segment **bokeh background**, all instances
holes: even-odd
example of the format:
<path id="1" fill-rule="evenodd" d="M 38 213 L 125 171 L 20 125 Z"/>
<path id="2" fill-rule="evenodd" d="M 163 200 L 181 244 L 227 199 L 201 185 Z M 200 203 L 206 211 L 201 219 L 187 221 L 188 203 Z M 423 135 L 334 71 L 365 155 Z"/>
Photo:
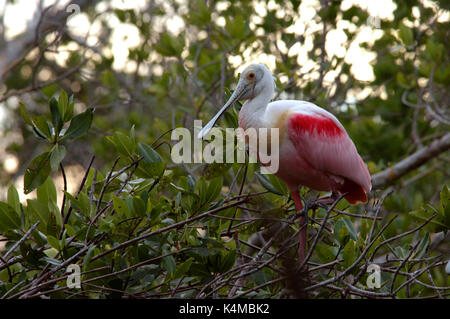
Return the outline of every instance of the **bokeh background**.
<path id="1" fill-rule="evenodd" d="M 403 158 L 428 141 L 440 136 L 448 125 L 448 90 L 449 72 L 447 47 L 449 14 L 443 1 L 256 1 L 80 1 L 66 14 L 56 13 L 66 9 L 68 1 L 16 1 L 1 1 L 0 68 L 2 80 L 0 110 L 0 141 L 1 186 L 16 182 L 19 188 L 24 165 L 41 150 L 17 118 L 19 101 L 25 101 L 32 112 L 40 113 L 45 106 L 41 102 L 62 88 L 76 96 L 76 110 L 81 111 L 88 107 L 97 107 L 93 135 L 103 136 L 120 127 L 127 129 L 134 124 L 140 136 L 149 138 L 176 126 L 192 127 L 192 120 L 198 118 L 205 120 L 222 105 L 226 88 L 232 89 L 240 71 L 250 62 L 265 63 L 277 77 L 277 99 L 288 98 L 309 100 L 333 112 L 344 124 L 373 173 Z M 84 141 L 73 147 L 68 161 L 70 180 L 76 179 L 77 165 L 85 163 L 89 152 L 95 152 L 98 160 L 108 160 L 108 145 L 97 139 L 88 138 L 91 143 Z M 402 208 L 413 208 L 415 201 L 431 200 L 435 190 L 433 186 L 440 183 L 448 161 L 435 162 L 433 171 L 418 182 L 424 187 L 418 193 L 409 187 Z M 429 109 L 421 104 L 421 99 L 433 100 Z"/>

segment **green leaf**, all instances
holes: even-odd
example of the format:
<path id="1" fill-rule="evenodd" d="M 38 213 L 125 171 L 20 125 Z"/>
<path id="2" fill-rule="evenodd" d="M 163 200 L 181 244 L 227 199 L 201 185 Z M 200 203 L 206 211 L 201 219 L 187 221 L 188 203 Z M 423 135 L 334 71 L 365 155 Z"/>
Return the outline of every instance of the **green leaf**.
<path id="1" fill-rule="evenodd" d="M 414 83 L 410 81 L 405 77 L 404 73 L 399 71 L 396 75 L 397 84 L 398 82 L 400 86 L 406 89 L 411 89 L 414 85 Z"/>
<path id="2" fill-rule="evenodd" d="M 80 114 L 79 114 L 72 119 L 68 128 L 63 138 L 71 139 L 75 139 L 84 135 L 89 129 L 92 123 L 93 117 L 93 109 L 91 108 Z"/>
<path id="3" fill-rule="evenodd" d="M 60 210 L 58 206 L 57 205 L 56 201 L 49 201 L 48 204 L 49 209 L 53 216 L 57 227 L 62 227 L 63 222 Z"/>
<path id="4" fill-rule="evenodd" d="M 202 177 L 198 179 L 195 184 L 194 189 L 196 193 L 199 197 L 199 204 L 202 205 L 206 202 L 207 194 L 207 185 L 203 177 Z"/>
<path id="5" fill-rule="evenodd" d="M 133 197 L 129 196 L 132 202 L 132 208 L 133 214 L 137 215 L 141 217 L 146 217 L 148 212 L 150 212 L 151 206 L 151 201 L 150 204 L 150 208 L 149 210 L 147 205 L 149 202 L 138 197 Z"/>
<path id="6" fill-rule="evenodd" d="M 162 262 L 164 269 L 166 269 L 168 273 L 169 274 L 173 274 L 176 268 L 176 264 L 175 260 L 173 256 L 168 256 L 162 259 L 164 260 Z"/>
<path id="7" fill-rule="evenodd" d="M 332 251 L 332 247 L 324 244 L 317 244 L 316 247 L 315 251 L 317 255 L 321 262 L 326 263 L 333 261 L 335 258 L 335 256 Z"/>
<path id="8" fill-rule="evenodd" d="M 342 219 L 337 220 L 337 221 L 334 227 L 334 235 L 341 245 L 345 245 L 349 239 L 349 231 L 345 223 Z"/>
<path id="9" fill-rule="evenodd" d="M 73 208 L 79 211 L 85 215 L 85 216 L 89 216 L 90 214 L 90 204 L 89 199 L 86 193 L 84 192 L 80 192 L 77 199 L 69 193 L 65 191 L 65 193 L 67 197 L 70 201 Z"/>
<path id="10" fill-rule="evenodd" d="M 279 195 L 283 195 L 283 193 L 276 189 L 277 188 L 273 186 L 268 177 L 263 174 L 256 172 L 255 174 L 257 177 L 262 186 L 267 190 L 275 194 Z"/>
<path id="11" fill-rule="evenodd" d="M 94 253 L 95 246 L 93 244 L 88 250 L 83 260 L 83 263 L 82 268 L 84 272 L 87 268 L 87 266 L 92 258 Z"/>
<path id="12" fill-rule="evenodd" d="M 420 220 L 425 221 L 431 218 L 432 216 L 436 211 L 436 209 L 430 205 L 425 205 L 419 209 L 411 212 L 409 214 L 414 217 Z M 437 232 L 449 229 L 449 226 L 446 225 L 443 220 L 443 215 L 438 215 L 433 218 L 426 227 L 432 231 L 433 232 Z"/>
<path id="13" fill-rule="evenodd" d="M 430 243 L 430 236 L 429 232 L 426 232 L 425 236 L 424 236 L 419 245 L 416 251 L 415 258 L 420 259 L 424 256 L 427 250 Z"/>
<path id="14" fill-rule="evenodd" d="M 346 226 L 349 232 L 351 239 L 355 240 L 355 242 L 358 238 L 356 230 L 351 220 L 347 217 L 342 217 L 344 218 L 341 218 Z"/>
<path id="15" fill-rule="evenodd" d="M 122 216 L 128 218 L 132 217 L 129 209 L 125 201 L 119 197 L 113 195 L 113 206 L 116 212 L 117 212 Z"/>
<path id="16" fill-rule="evenodd" d="M 285 195 L 289 192 L 287 187 L 285 183 L 279 178 L 276 176 L 272 174 L 265 174 L 265 176 L 267 176 L 270 182 L 275 188 L 278 192 Z"/>
<path id="17" fill-rule="evenodd" d="M 24 193 L 28 194 L 43 183 L 44 183 L 51 171 L 49 159 L 50 159 L 50 152 L 44 152 L 33 159 L 26 169 L 24 177 Z"/>
<path id="18" fill-rule="evenodd" d="M 368 236 L 369 228 L 369 223 L 366 219 L 362 219 L 361 221 L 360 230 L 360 237 L 362 238 L 366 238 L 367 234 Z"/>
<path id="19" fill-rule="evenodd" d="M 52 97 L 49 102 L 49 106 L 51 114 L 52 122 L 53 125 L 55 129 L 55 135 L 58 136 L 61 129 L 63 125 L 62 115 L 59 108 L 58 101 L 53 97 Z"/>
<path id="20" fill-rule="evenodd" d="M 58 260 L 54 258 L 47 257 L 43 257 L 43 261 L 44 260 L 48 263 L 56 266 L 60 266 L 61 265 L 61 261 Z"/>
<path id="21" fill-rule="evenodd" d="M 54 237 L 50 235 L 47 235 L 47 241 L 50 245 L 50 246 L 59 251 L 60 249 L 60 245 L 59 240 Z"/>
<path id="22" fill-rule="evenodd" d="M 440 63 L 445 49 L 444 45 L 441 43 L 437 44 L 430 38 L 429 37 L 426 43 L 426 50 L 431 59 L 436 63 Z"/>
<path id="23" fill-rule="evenodd" d="M 124 134 L 120 132 L 115 132 L 112 137 L 108 136 L 107 138 L 115 147 L 118 152 L 123 155 L 130 157 L 132 157 L 133 154 L 135 150 L 135 144 L 134 144 L 132 139 Z"/>
<path id="24" fill-rule="evenodd" d="M 95 173 L 95 169 L 91 167 L 89 170 L 86 180 L 85 185 L 85 189 L 91 189 L 92 185 L 94 181 Z"/>
<path id="25" fill-rule="evenodd" d="M 20 216 L 21 212 L 21 205 L 19 196 L 17 190 L 14 185 L 11 185 L 8 189 L 7 197 L 7 201 L 9 205 L 13 208 L 16 213 Z"/>
<path id="26" fill-rule="evenodd" d="M 31 126 L 33 125 L 31 120 L 27 112 L 25 104 L 21 102 L 19 102 L 19 111 L 20 115 L 26 124 L 30 125 Z"/>
<path id="27" fill-rule="evenodd" d="M 46 256 L 50 258 L 54 259 L 57 254 L 58 254 L 58 250 L 54 248 L 51 248 L 47 249 L 43 251 Z"/>
<path id="28" fill-rule="evenodd" d="M 440 211 L 442 212 L 444 224 L 450 229 L 450 189 L 447 185 L 443 185 L 443 187 L 440 193 Z"/>
<path id="29" fill-rule="evenodd" d="M 52 135 L 50 129 L 49 125 L 45 117 L 41 115 L 41 116 L 36 117 L 31 119 L 32 124 L 34 132 L 40 137 L 44 139 L 48 139 L 50 140 Z"/>
<path id="30" fill-rule="evenodd" d="M 36 220 L 40 221 L 38 228 L 43 233 L 47 234 L 47 226 L 50 220 L 51 213 L 50 212 L 47 205 L 44 204 L 35 199 L 28 199 L 27 202 L 27 209 L 30 214 L 35 217 Z"/>
<path id="31" fill-rule="evenodd" d="M 135 125 L 133 124 L 130 130 L 129 139 L 130 137 L 131 142 L 133 145 L 133 150 L 134 152 L 134 148 L 136 144 L 135 133 Z"/>
<path id="32" fill-rule="evenodd" d="M 0 202 L 0 230 L 1 232 L 5 232 L 14 229 L 20 229 L 21 227 L 21 221 L 19 216 L 11 206 L 3 202 Z"/>
<path id="33" fill-rule="evenodd" d="M 144 159 L 147 163 L 162 162 L 162 159 L 158 153 L 152 148 L 146 144 L 142 143 L 139 143 L 138 146 L 139 154 L 144 157 Z"/>
<path id="34" fill-rule="evenodd" d="M 46 97 L 50 98 L 52 96 L 58 91 L 59 87 L 57 83 L 53 83 L 53 84 L 48 85 L 43 88 L 42 87 L 42 91 Z"/>
<path id="35" fill-rule="evenodd" d="M 144 163 L 140 163 L 139 167 L 146 173 L 147 177 L 151 177 L 160 176 L 164 172 L 165 164 L 159 154 L 149 146 L 147 144 L 139 143 L 138 146 L 138 154 L 144 157 Z"/>
<path id="36" fill-rule="evenodd" d="M 406 259 L 407 255 L 408 255 L 407 250 L 402 247 L 398 246 L 395 249 L 395 251 L 397 255 L 400 259 Z"/>
<path id="37" fill-rule="evenodd" d="M 49 177 L 42 185 L 37 188 L 37 200 L 44 205 L 46 205 L 48 209 L 54 217 L 51 222 L 55 222 L 57 226 L 62 227 L 62 218 L 61 213 L 57 204 L 57 197 L 56 188 L 54 184 L 52 179 Z"/>
<path id="38" fill-rule="evenodd" d="M 219 195 L 221 191 L 223 183 L 222 178 L 223 177 L 219 177 L 212 179 L 209 184 L 206 196 L 206 202 L 209 203 L 215 200 Z"/>
<path id="39" fill-rule="evenodd" d="M 74 227 L 68 224 L 65 224 L 65 231 L 67 231 L 67 235 L 71 237 L 77 235 L 78 232 L 77 231 Z"/>
<path id="40" fill-rule="evenodd" d="M 188 2 L 190 4 L 188 22 L 195 25 L 202 27 L 206 27 L 210 22 L 211 18 L 211 13 L 209 9 L 206 5 L 203 0 L 192 0 Z"/>
<path id="41" fill-rule="evenodd" d="M 164 56 L 179 56 L 181 53 L 184 47 L 184 40 L 182 36 L 178 37 L 173 36 L 167 32 L 163 32 L 165 33 L 162 33 L 159 41 L 157 45 L 155 45 L 155 48 L 157 52 Z"/>
<path id="42" fill-rule="evenodd" d="M 60 245 L 61 249 L 64 249 L 66 246 L 67 230 L 68 229 L 64 229 L 61 240 Z"/>
<path id="43" fill-rule="evenodd" d="M 37 199 L 42 203 L 47 205 L 50 201 L 56 203 L 57 201 L 56 187 L 55 186 L 52 179 L 51 178 L 47 178 L 45 182 L 37 188 Z"/>
<path id="44" fill-rule="evenodd" d="M 73 115 L 74 106 L 73 95 L 71 95 L 68 100 L 68 104 L 67 108 L 63 117 L 63 121 L 64 123 L 69 121 L 72 119 Z"/>
<path id="45" fill-rule="evenodd" d="M 347 242 L 343 249 L 343 266 L 346 268 L 350 266 L 353 262 L 355 257 L 355 242 L 352 240 L 351 240 Z"/>
<path id="46" fill-rule="evenodd" d="M 66 154 L 66 148 L 63 146 L 65 145 L 56 144 L 53 148 L 50 158 L 50 163 L 52 171 L 57 171 L 59 167 L 60 162 L 63 160 Z"/>
<path id="47" fill-rule="evenodd" d="M 191 257 L 184 262 L 177 266 L 174 274 L 173 278 L 179 278 L 186 274 L 189 270 L 192 264 L 194 259 Z"/>
<path id="48" fill-rule="evenodd" d="M 118 85 L 117 81 L 114 74 L 111 70 L 104 70 L 100 75 L 100 80 L 101 82 L 104 86 L 112 88 Z"/>
<path id="49" fill-rule="evenodd" d="M 194 192 L 195 181 L 195 177 L 191 176 L 193 175 L 188 175 L 187 181 L 187 185 L 190 192 Z"/>
<path id="50" fill-rule="evenodd" d="M 403 43 L 407 46 L 409 46 L 413 44 L 413 33 L 411 29 L 403 24 L 400 24 L 399 29 L 399 36 Z"/>
<path id="51" fill-rule="evenodd" d="M 64 90 L 61 90 L 58 100 L 58 109 L 60 114 L 63 119 L 65 118 L 65 115 L 69 105 L 69 100 L 67 94 Z"/>
<path id="52" fill-rule="evenodd" d="M 226 27 L 225 27 L 231 38 L 237 39 L 241 39 L 245 37 L 246 36 L 245 27 L 246 26 L 244 18 L 240 15 L 237 15 L 239 16 L 227 18 L 226 21 Z"/>
<path id="53" fill-rule="evenodd" d="M 236 250 L 232 249 L 227 254 L 225 251 L 225 256 L 222 256 L 222 264 L 220 268 L 220 271 L 223 273 L 231 269 L 235 263 L 236 259 Z"/>

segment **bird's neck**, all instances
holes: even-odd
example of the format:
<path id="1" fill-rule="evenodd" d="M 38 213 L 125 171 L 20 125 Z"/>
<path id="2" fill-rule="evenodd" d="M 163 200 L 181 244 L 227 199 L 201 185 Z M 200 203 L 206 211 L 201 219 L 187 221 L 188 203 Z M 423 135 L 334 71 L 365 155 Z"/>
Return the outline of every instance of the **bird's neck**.
<path id="1" fill-rule="evenodd" d="M 242 107 L 239 114 L 239 126 L 245 129 L 252 127 L 256 128 L 265 127 L 265 113 L 267 106 L 271 99 L 273 95 L 273 90 L 264 90 L 252 99 L 245 102 Z"/>

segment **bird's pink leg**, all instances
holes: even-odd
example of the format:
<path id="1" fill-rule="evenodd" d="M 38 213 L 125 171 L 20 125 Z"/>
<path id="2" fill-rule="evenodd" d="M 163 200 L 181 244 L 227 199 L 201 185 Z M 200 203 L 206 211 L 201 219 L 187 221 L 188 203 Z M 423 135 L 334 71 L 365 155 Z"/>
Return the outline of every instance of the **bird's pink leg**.
<path id="1" fill-rule="evenodd" d="M 307 226 L 306 219 L 304 214 L 302 214 L 303 206 L 298 190 L 291 191 L 291 193 L 297 210 L 297 214 L 301 214 L 299 219 L 300 227 L 300 231 L 299 252 L 299 262 L 300 266 L 304 261 L 306 256 L 306 244 Z"/>

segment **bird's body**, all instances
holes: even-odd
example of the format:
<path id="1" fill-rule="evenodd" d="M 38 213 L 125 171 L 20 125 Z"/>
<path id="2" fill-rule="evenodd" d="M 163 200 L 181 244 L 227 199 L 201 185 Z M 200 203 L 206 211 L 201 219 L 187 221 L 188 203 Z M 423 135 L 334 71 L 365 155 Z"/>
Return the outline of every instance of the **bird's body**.
<path id="1" fill-rule="evenodd" d="M 284 100 L 266 103 L 258 117 L 258 108 L 251 105 L 256 101 L 250 100 L 244 104 L 239 115 L 239 125 L 245 130 L 250 127 L 259 128 L 279 128 L 279 171 L 275 174 L 286 183 L 291 191 L 296 189 L 300 186 L 306 186 L 317 191 L 332 191 L 336 193 L 346 193 L 346 198 L 350 203 L 363 202 L 367 201 L 366 192 L 370 192 L 370 174 L 358 153 L 354 144 L 339 121 L 329 112 L 309 102 L 293 100 Z"/>
<path id="2" fill-rule="evenodd" d="M 274 94 L 274 84 L 272 73 L 262 64 L 253 64 L 245 69 L 232 96 L 217 114 L 200 132 L 199 137 L 204 136 L 228 107 L 238 100 L 246 100 L 239 114 L 239 126 L 245 130 L 249 128 L 279 128 L 279 168 L 276 175 L 286 183 L 290 190 L 298 212 L 302 211 L 303 207 L 298 191 L 298 186 L 306 186 L 317 191 L 328 191 L 344 194 L 346 199 L 352 204 L 367 201 L 367 194 L 371 188 L 371 178 L 368 170 L 358 153 L 354 144 L 343 126 L 334 115 L 324 109 L 309 102 L 294 100 L 283 100 L 270 102 Z M 300 217 L 301 232 L 299 256 L 302 265 L 305 257 L 306 241 L 306 219 L 304 215 Z"/>

